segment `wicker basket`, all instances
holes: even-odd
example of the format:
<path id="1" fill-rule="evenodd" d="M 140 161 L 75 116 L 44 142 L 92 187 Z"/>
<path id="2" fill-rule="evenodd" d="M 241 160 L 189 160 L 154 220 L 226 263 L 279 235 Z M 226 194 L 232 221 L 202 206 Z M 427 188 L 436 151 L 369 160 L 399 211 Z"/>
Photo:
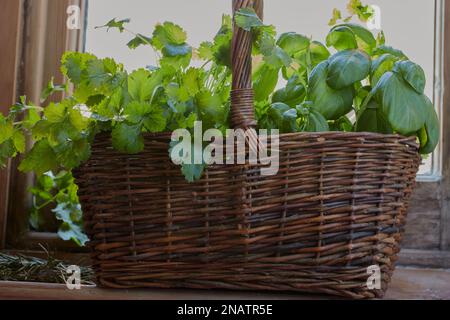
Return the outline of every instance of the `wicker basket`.
<path id="1" fill-rule="evenodd" d="M 256 290 L 296 291 L 337 295 L 353 298 L 373 298 L 382 296 L 391 278 L 404 228 L 407 208 L 420 160 L 415 138 L 369 133 L 287 133 L 280 137 L 280 168 L 277 176 L 261 176 L 259 166 L 244 165 L 210 166 L 200 181 L 189 185 L 168 156 L 169 133 L 145 136 L 145 151 L 137 155 L 122 154 L 112 149 L 109 135 L 97 135 L 90 160 L 75 173 L 80 189 L 80 198 L 83 207 L 86 231 L 91 240 L 92 258 L 99 284 L 106 287 L 123 288 L 145 287 L 210 289 L 215 288 Z M 248 128 L 254 125 L 251 79 L 251 35 L 236 27 L 233 43 L 233 63 L 232 122 L 235 127 Z M 381 289 L 372 290 L 367 287 L 368 269 L 373 264 L 381 269 Z M 262 13 L 262 0 L 234 0 L 234 9 L 252 6 Z"/>

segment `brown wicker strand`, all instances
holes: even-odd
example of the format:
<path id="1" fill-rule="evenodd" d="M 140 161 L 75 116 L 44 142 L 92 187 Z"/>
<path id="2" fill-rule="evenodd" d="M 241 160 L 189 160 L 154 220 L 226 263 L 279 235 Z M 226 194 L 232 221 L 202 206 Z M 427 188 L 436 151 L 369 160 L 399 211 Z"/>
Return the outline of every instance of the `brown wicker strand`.
<path id="1" fill-rule="evenodd" d="M 251 33 L 240 28 L 235 25 L 232 43 L 232 75 L 233 73 L 231 100 L 231 124 L 233 128 L 251 128 L 256 126 L 254 110 L 254 100 L 253 95 L 251 71 L 252 61 L 252 37 Z M 239 9 L 249 7 L 254 8 L 262 18 L 263 0 L 233 0 L 233 12 L 237 12 Z"/>

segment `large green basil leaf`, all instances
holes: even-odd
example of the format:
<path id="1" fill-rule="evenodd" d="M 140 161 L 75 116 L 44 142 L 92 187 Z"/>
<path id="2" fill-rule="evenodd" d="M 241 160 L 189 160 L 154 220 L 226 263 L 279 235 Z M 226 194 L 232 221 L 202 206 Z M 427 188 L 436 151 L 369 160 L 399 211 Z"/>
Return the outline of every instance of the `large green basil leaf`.
<path id="1" fill-rule="evenodd" d="M 328 49 L 327 49 L 325 45 L 318 41 L 312 41 L 309 49 L 312 67 L 316 66 L 321 62 L 328 59 L 330 57 L 330 53 Z"/>
<path id="2" fill-rule="evenodd" d="M 426 105 L 425 122 L 424 126 L 419 134 L 419 138 L 421 142 L 421 146 L 420 150 L 419 150 L 421 154 L 428 154 L 434 151 L 439 141 L 440 135 L 440 125 L 438 117 L 433 105 L 431 101 L 423 94 L 423 98 L 425 101 Z"/>
<path id="3" fill-rule="evenodd" d="M 401 134 L 408 135 L 418 131 L 423 127 L 425 120 L 424 116 L 427 110 L 427 105 L 422 95 L 418 93 L 398 74 L 391 72 L 387 72 L 382 77 L 374 90 L 375 97 L 377 101 L 381 106 L 382 112 L 386 115 L 389 122 L 393 129 Z"/>
<path id="4" fill-rule="evenodd" d="M 304 131 L 307 132 L 325 132 L 330 130 L 329 127 L 327 120 L 324 118 L 322 114 L 315 110 L 310 110 L 309 114 L 306 116 L 305 123 Z"/>
<path id="5" fill-rule="evenodd" d="M 279 39 L 277 41 L 277 45 L 280 47 L 287 53 L 292 57 L 299 52 L 305 50 L 309 47 L 310 43 L 310 39 L 305 36 L 292 32 L 287 32 L 289 33 L 284 33 L 280 35 Z"/>
<path id="6" fill-rule="evenodd" d="M 306 75 L 315 67 L 321 62 L 328 59 L 330 57 L 330 53 L 325 45 L 320 42 L 316 41 L 312 41 L 309 46 L 305 49 L 298 52 L 293 56 L 293 64 L 288 67 L 283 67 L 282 70 L 284 79 L 289 80 L 292 76 L 297 74 Z"/>
<path id="7" fill-rule="evenodd" d="M 402 75 L 403 79 L 411 85 L 419 94 L 423 94 L 425 89 L 426 81 L 425 73 L 423 69 L 417 64 L 408 60 L 406 61 L 400 61 L 395 64 L 393 71 L 398 73 Z"/>
<path id="8" fill-rule="evenodd" d="M 370 57 L 364 52 L 360 50 L 346 50 L 337 53 L 329 58 L 329 69 L 327 81 L 330 86 L 335 89 L 342 89 L 364 79 L 369 75 L 371 64 Z"/>
<path id="9" fill-rule="evenodd" d="M 262 101 L 266 100 L 273 91 L 278 83 L 279 69 L 277 68 L 273 68 L 267 65 L 268 64 L 264 64 L 253 74 L 253 85 L 255 97 L 255 101 Z"/>
<path id="10" fill-rule="evenodd" d="M 298 105 L 303 102 L 306 95 L 306 91 L 304 86 L 300 82 L 299 84 L 299 79 L 297 75 L 293 75 L 288 81 L 287 85 L 283 88 L 278 90 L 273 94 L 272 99 L 272 103 L 280 102 L 284 103 L 290 106 L 290 107 L 294 107 Z"/>
<path id="11" fill-rule="evenodd" d="M 356 131 L 361 132 L 376 132 L 385 134 L 389 134 L 393 132 L 393 131 L 386 117 L 382 112 L 380 107 L 376 101 L 372 99 L 367 105 L 361 112 L 358 118 L 356 125 Z"/>
<path id="12" fill-rule="evenodd" d="M 307 49 L 303 50 L 299 52 L 294 55 L 294 60 L 301 65 L 306 70 L 309 66 L 311 69 L 318 65 L 321 62 L 328 59 L 330 57 L 330 53 L 328 49 L 320 42 L 316 41 L 312 41 Z"/>
<path id="13" fill-rule="evenodd" d="M 338 50 L 357 49 L 358 46 L 355 35 L 349 27 L 340 25 L 331 29 L 331 30 L 327 36 L 326 41 L 328 47 L 333 47 Z"/>
<path id="14" fill-rule="evenodd" d="M 374 49 L 372 56 L 380 56 L 384 54 L 390 54 L 400 59 L 408 59 L 408 58 L 402 51 L 389 46 L 383 45 L 381 45 Z"/>
<path id="15" fill-rule="evenodd" d="M 286 111 L 283 114 L 282 126 L 280 128 L 280 133 L 289 133 L 296 132 L 298 131 L 297 118 L 297 111 L 294 109 L 290 109 Z"/>
<path id="16" fill-rule="evenodd" d="M 358 47 L 364 50 L 370 54 L 371 54 L 373 50 L 376 46 L 376 40 L 372 32 L 360 25 L 349 23 L 344 25 L 348 27 L 353 31 L 354 35 L 355 34 L 358 45 Z"/>
<path id="17" fill-rule="evenodd" d="M 308 100 L 312 101 L 315 109 L 323 115 L 328 120 L 335 120 L 348 113 L 352 108 L 354 93 L 354 88 L 349 87 L 339 90 L 334 89 L 329 86 L 327 82 L 328 68 L 328 61 L 324 61 L 314 68 L 310 76 L 308 92 Z"/>
<path id="18" fill-rule="evenodd" d="M 276 102 L 278 103 L 272 103 L 269 108 L 267 112 L 267 113 L 269 117 L 277 126 L 281 127 L 283 123 L 283 114 L 287 111 L 291 109 L 287 104 Z"/>
<path id="19" fill-rule="evenodd" d="M 392 71 L 392 70 L 397 60 L 398 62 L 398 58 L 390 54 L 383 54 L 375 60 L 373 61 L 371 69 L 371 82 L 374 87 L 385 72 Z"/>
<path id="20" fill-rule="evenodd" d="M 372 33 L 367 29 L 359 25 L 348 23 L 338 25 L 332 28 L 327 36 L 327 45 L 332 46 L 338 50 L 356 49 L 359 48 L 364 50 L 368 53 L 371 54 L 373 50 L 376 46 L 376 40 Z"/>
<path id="21" fill-rule="evenodd" d="M 353 124 L 350 119 L 346 116 L 343 116 L 338 119 L 337 120 L 328 122 L 328 124 L 330 131 L 336 131 L 349 132 L 353 132 Z"/>

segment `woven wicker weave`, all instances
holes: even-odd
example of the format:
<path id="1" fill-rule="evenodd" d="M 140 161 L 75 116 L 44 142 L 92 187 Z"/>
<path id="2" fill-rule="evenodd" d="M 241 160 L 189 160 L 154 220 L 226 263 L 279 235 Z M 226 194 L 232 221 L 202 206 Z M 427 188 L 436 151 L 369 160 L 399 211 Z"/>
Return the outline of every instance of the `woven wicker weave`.
<path id="1" fill-rule="evenodd" d="M 92 258 L 99 285 L 118 288 L 149 287 L 166 288 L 181 287 L 207 289 L 215 288 L 255 290 L 297 291 L 330 294 L 354 298 L 373 298 L 382 296 L 391 278 L 404 228 L 408 202 L 413 188 L 420 159 L 415 138 L 369 133 L 287 133 L 280 137 L 280 169 L 276 176 L 261 176 L 259 166 L 237 165 L 209 167 L 200 181 L 189 184 L 168 157 L 169 133 L 145 136 L 145 151 L 137 155 L 122 154 L 112 149 L 109 135 L 98 135 L 93 146 L 91 159 L 76 172 L 87 233 L 91 240 Z M 250 34 L 237 28 L 233 42 L 233 62 L 232 123 L 237 127 L 252 127 L 254 123 L 251 88 Z M 372 264 L 381 267 L 381 290 L 370 290 L 366 284 L 369 275 L 367 269 Z M 257 11 L 262 12 L 262 1 L 234 0 L 234 9 L 256 5 Z"/>

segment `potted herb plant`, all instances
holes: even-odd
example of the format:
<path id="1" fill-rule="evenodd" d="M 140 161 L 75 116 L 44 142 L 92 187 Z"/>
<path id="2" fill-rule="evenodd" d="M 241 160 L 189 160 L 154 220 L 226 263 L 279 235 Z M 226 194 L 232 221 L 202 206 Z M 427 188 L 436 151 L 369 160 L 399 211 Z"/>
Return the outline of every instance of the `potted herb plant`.
<path id="1" fill-rule="evenodd" d="M 0 162 L 24 152 L 19 169 L 41 176 L 62 170 L 69 173 L 76 168 L 85 221 L 99 283 L 110 287 L 167 287 L 222 288 L 314 291 L 363 298 L 378 296 L 385 290 L 399 246 L 406 209 L 419 161 L 418 153 L 431 154 L 439 140 L 439 123 L 433 105 L 424 93 L 425 72 L 401 51 L 387 46 L 383 32 L 376 37 L 363 26 L 346 22 L 337 24 L 338 15 L 336 10 L 332 27 L 324 43 L 293 32 L 276 35 L 275 27 L 264 24 L 257 14 L 263 1 L 257 0 L 255 8 L 246 6 L 243 1 L 235 1 L 235 17 L 224 16 L 221 28 L 213 40 L 192 48 L 183 29 L 170 21 L 157 25 L 152 35 L 135 34 L 127 47 L 149 46 L 160 58 L 157 65 L 129 72 L 119 63 L 110 58 L 101 59 L 89 53 L 67 52 L 62 59 L 62 72 L 74 87 L 73 92 L 61 102 L 39 107 L 23 97 L 6 116 L 0 116 Z M 276 177 L 259 177 L 259 167 L 209 166 L 205 163 L 181 163 L 181 175 L 169 159 L 169 150 L 177 144 L 170 142 L 170 132 L 182 128 L 193 131 L 195 121 L 201 121 L 204 130 L 214 128 L 225 133 L 234 114 L 243 115 L 252 128 L 252 111 L 238 109 L 243 101 L 254 108 L 256 129 L 280 130 L 280 171 Z M 383 287 L 372 292 L 360 284 L 370 263 L 379 265 L 384 274 Z M 82 239 L 80 224 L 61 214 L 64 230 L 69 238 Z M 233 83 L 250 70 L 250 53 L 254 58 L 252 89 Z M 354 15 L 364 19 L 370 17 L 370 8 L 352 0 Z M 126 33 L 128 20 L 113 19 L 103 27 Z M 44 98 L 61 88 L 50 83 Z M 35 142 L 31 150 L 26 150 L 25 141 L 29 135 Z M 202 61 L 202 67 L 192 67 L 193 59 Z M 306 278 L 315 283 L 313 287 L 302 284 Z M 280 89 L 276 86 L 282 78 L 287 83 Z M 239 94 L 230 104 L 230 95 Z"/>

